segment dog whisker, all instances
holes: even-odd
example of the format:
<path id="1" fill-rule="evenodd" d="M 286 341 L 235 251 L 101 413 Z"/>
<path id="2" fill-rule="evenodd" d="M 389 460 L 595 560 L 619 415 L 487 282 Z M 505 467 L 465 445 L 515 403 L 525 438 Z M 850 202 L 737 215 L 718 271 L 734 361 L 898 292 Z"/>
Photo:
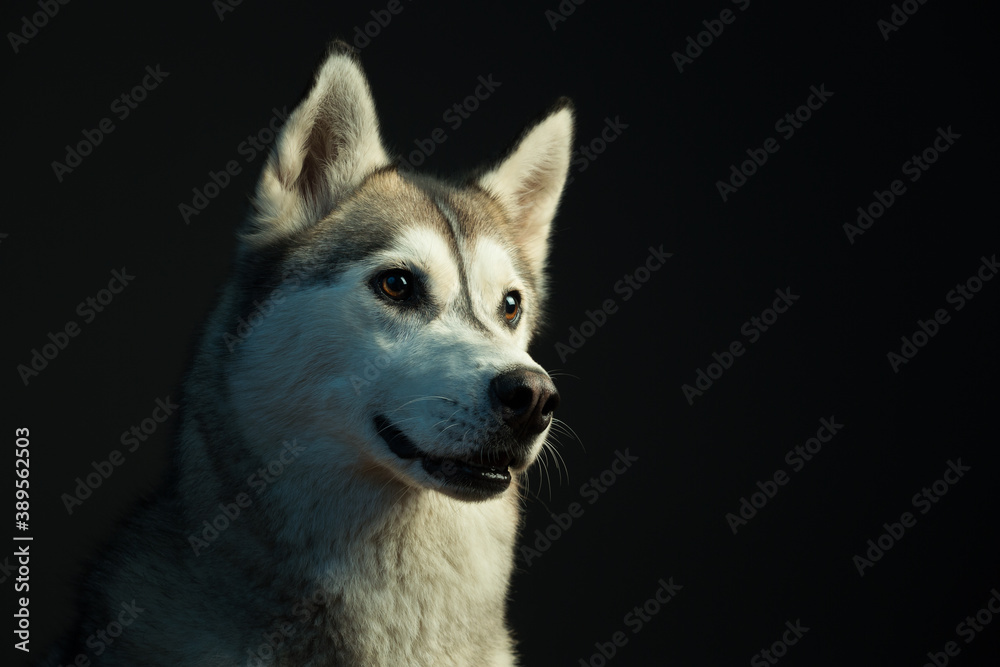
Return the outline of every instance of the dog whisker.
<path id="1" fill-rule="evenodd" d="M 580 380 L 579 376 L 557 369 L 554 369 L 546 371 L 550 377 L 554 378 L 559 377 L 565 377 Z"/>
<path id="2" fill-rule="evenodd" d="M 586 450 L 585 446 L 582 440 L 574 430 L 564 421 L 557 418 L 553 417 L 552 424 L 552 429 L 558 432 L 566 435 L 577 441 L 585 452 Z"/>
<path id="3" fill-rule="evenodd" d="M 417 402 L 435 400 L 440 400 L 451 403 L 458 403 L 458 401 L 444 396 L 439 396 L 431 395 L 429 396 L 422 396 L 410 400 L 397 407 L 393 412 L 397 411 L 409 405 Z"/>

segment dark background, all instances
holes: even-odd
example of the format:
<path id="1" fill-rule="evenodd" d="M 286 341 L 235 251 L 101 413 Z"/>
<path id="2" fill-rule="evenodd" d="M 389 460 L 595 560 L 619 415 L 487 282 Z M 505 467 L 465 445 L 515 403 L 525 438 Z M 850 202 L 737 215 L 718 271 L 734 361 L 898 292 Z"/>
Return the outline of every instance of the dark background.
<path id="1" fill-rule="evenodd" d="M 886 40 L 876 22 L 890 19 L 892 3 L 750 3 L 744 12 L 727 0 L 653 9 L 588 0 L 552 28 L 546 10 L 559 11 L 557 0 L 530 6 L 487 1 L 456 8 L 406 1 L 361 51 L 389 146 L 404 154 L 439 126 L 449 135 L 423 166 L 444 175 L 475 167 L 498 151 L 560 94 L 574 98 L 578 146 L 599 138 L 607 118 L 628 125 L 594 160 L 576 159 L 553 239 L 551 317 L 532 352 L 557 378 L 563 400 L 558 415 L 580 438 L 559 437 L 565 471 L 533 474 L 522 545 L 542 547 L 532 559 L 519 556 L 509 615 L 526 665 L 603 665 L 594 644 L 627 638 L 608 664 L 744 665 L 783 636 L 786 620 L 810 628 L 782 660 L 790 665 L 921 665 L 952 640 L 962 649 L 949 665 L 987 665 L 1000 656 L 1000 617 L 966 643 L 955 626 L 984 607 L 1000 580 L 996 438 L 998 281 L 993 279 L 959 311 L 945 297 L 1000 249 L 996 229 L 995 57 L 980 6 L 928 1 Z M 16 426 L 31 431 L 31 648 L 37 652 L 71 622 L 71 579 L 137 497 L 159 481 L 176 418 L 167 421 L 69 516 L 60 497 L 117 448 L 120 434 L 151 415 L 157 398 L 176 397 L 189 350 L 228 268 L 233 239 L 264 156 L 248 163 L 237 147 L 268 124 L 273 108 L 295 107 L 331 38 L 353 38 L 388 3 L 243 3 L 220 17 L 210 1 L 177 6 L 71 2 L 15 52 L 6 38 L 6 195 L 0 241 L 0 269 L 5 290 L 3 435 L 11 467 Z M 26 387 L 15 370 L 71 319 L 82 331 Z M 852 245 L 842 227 L 898 178 L 906 192 Z M 917 522 L 862 578 L 852 560 L 908 510 Z M 941 307 L 952 318 L 897 374 L 886 358 Z M 725 518 L 780 468 L 791 478 L 734 536 Z M 50 166 L 107 116 L 116 128 L 60 183 Z M 772 136 L 780 149 L 724 203 L 715 185 Z M 177 209 L 232 159 L 244 169 L 187 225 Z M 747 349 L 692 405 L 681 391 L 736 339 Z M 87 325 L 75 310 L 124 266 L 136 279 Z M 672 58 L 727 7 L 736 17 L 681 73 Z M 948 127 L 961 137 L 914 183 L 900 169 Z M 924 515 L 910 501 L 958 459 L 971 469 Z M 674 256 L 627 300 L 614 286 L 660 245 Z M 800 297 L 753 345 L 740 328 L 771 305 L 780 287 Z M 797 473 L 784 458 L 832 417 L 844 427 Z M 170 74 L 122 121 L 110 106 L 156 65 Z M 441 114 L 474 92 L 481 74 L 502 83 L 457 130 Z M 618 309 L 572 354 L 561 360 L 556 350 L 608 298 Z M 822 85 L 833 95 L 787 140 L 774 127 Z M 670 578 L 683 589 L 640 628 L 626 616 Z M 580 487 L 609 469 L 618 450 L 639 459 L 600 494 Z M 21 0 L 7 4 L 0 28 L 17 33 L 39 5 Z M 566 530 L 549 527 L 576 501 L 584 511 Z M 5 573 L 2 591 L 13 607 L 13 574 Z"/>

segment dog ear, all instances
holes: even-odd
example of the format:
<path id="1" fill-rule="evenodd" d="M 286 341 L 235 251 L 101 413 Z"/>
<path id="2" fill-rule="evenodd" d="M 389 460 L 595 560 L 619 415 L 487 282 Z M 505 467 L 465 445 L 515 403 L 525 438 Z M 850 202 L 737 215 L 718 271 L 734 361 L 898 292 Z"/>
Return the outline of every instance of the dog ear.
<path id="1" fill-rule="evenodd" d="M 498 199 L 509 215 L 512 224 L 515 243 L 523 249 L 530 268 L 537 277 L 541 276 L 547 256 L 550 230 L 566 180 L 570 162 L 574 115 L 571 103 L 567 98 L 561 98 L 542 120 L 528 127 L 505 158 L 477 178 L 478 185 Z"/>
<path id="2" fill-rule="evenodd" d="M 306 227 L 324 217 L 371 172 L 390 163 L 382 144 L 374 103 L 367 80 L 350 46 L 340 40 L 332 44 L 325 60 L 316 73 L 313 85 L 305 100 L 290 114 L 277 139 L 261 175 L 254 199 L 254 214 L 242 238 L 251 246 L 258 246 Z"/>

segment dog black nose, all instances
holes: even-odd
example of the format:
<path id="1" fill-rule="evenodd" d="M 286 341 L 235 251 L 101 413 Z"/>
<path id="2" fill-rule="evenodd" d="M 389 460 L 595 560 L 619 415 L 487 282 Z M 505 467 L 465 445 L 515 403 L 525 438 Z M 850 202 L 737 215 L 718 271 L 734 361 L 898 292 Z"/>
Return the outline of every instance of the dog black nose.
<path id="1" fill-rule="evenodd" d="M 559 395 L 551 379 L 547 374 L 527 369 L 517 369 L 500 373 L 491 382 L 491 391 L 497 402 L 499 411 L 503 420 L 519 438 L 537 435 L 549 425 L 553 413 L 559 402 Z"/>

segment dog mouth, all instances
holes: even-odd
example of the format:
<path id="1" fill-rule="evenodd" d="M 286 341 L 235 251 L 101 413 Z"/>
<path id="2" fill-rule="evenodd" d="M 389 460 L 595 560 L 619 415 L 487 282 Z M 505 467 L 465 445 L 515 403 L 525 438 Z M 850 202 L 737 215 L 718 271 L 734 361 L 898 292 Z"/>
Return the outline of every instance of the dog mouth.
<path id="1" fill-rule="evenodd" d="M 449 458 L 433 456 L 421 450 L 398 428 L 382 415 L 376 415 L 373 420 L 376 431 L 383 439 L 393 453 L 401 459 L 408 460 L 419 459 L 423 470 L 441 485 L 440 490 L 459 499 L 473 501 L 489 499 L 502 493 L 510 486 L 511 480 L 510 466 L 519 464 L 511 454 L 501 451 L 482 453 L 463 458 Z"/>

